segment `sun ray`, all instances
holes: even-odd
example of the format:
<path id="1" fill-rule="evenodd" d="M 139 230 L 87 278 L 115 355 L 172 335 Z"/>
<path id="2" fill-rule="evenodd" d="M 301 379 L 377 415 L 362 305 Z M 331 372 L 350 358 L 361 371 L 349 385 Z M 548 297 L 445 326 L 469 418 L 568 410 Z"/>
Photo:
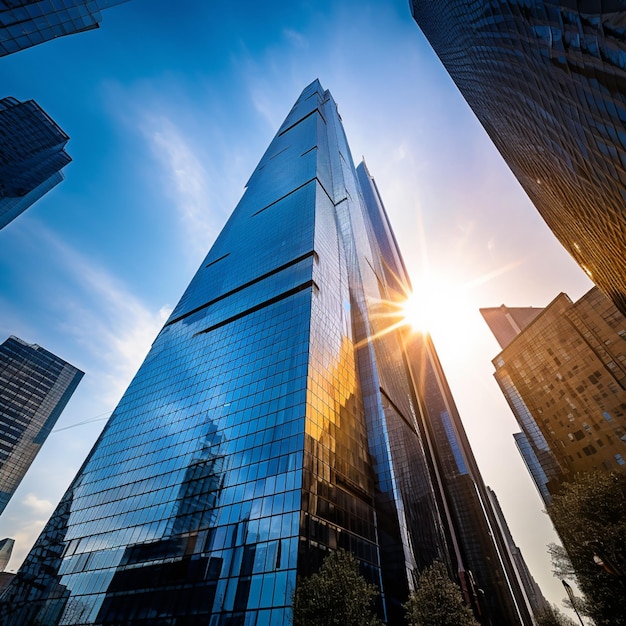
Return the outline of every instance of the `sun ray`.
<path id="1" fill-rule="evenodd" d="M 518 267 L 524 263 L 526 259 L 523 258 L 516 261 L 514 261 L 502 267 L 482 275 L 467 283 L 465 288 L 469 290 L 486 283 L 493 279 Z"/>
<path id="2" fill-rule="evenodd" d="M 523 263 L 525 259 L 520 259 L 461 284 L 449 279 L 444 275 L 439 275 L 423 270 L 411 288 L 403 266 L 399 268 L 400 276 L 391 267 L 385 266 L 398 295 L 392 299 L 372 299 L 368 301 L 369 314 L 376 331 L 357 342 L 354 347 L 359 348 L 377 340 L 394 331 L 402 329 L 412 334 L 433 335 L 437 340 L 438 344 L 448 336 L 452 327 L 458 325 L 460 320 L 469 316 L 479 309 L 471 301 L 469 293 L 476 288 L 514 269 Z M 462 347 L 457 342 L 457 348 Z"/>

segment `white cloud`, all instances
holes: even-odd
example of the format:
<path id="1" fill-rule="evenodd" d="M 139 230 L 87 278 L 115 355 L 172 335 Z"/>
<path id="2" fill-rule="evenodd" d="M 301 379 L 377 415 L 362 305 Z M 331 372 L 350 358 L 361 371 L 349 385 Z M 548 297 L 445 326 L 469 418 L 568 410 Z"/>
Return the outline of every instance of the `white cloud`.
<path id="1" fill-rule="evenodd" d="M 26 515 L 15 528 L 19 529 L 11 533 L 12 538 L 15 539 L 15 545 L 12 554 L 11 560 L 6 569 L 9 572 L 15 571 L 21 564 L 39 535 L 51 511 L 51 509 L 44 518 L 34 520 Z M 24 523 L 24 519 L 29 520 Z"/>
<path id="2" fill-rule="evenodd" d="M 31 513 L 38 516 L 42 515 L 47 517 L 52 511 L 54 505 L 48 500 L 39 497 L 30 491 L 23 499 L 23 505 L 31 509 Z"/>
<path id="3" fill-rule="evenodd" d="M 11 536 L 15 541 L 10 562 L 7 567 L 7 571 L 15 571 L 19 566 L 28 553 L 54 508 L 54 504 L 47 499 L 29 491 L 25 496 L 18 501 L 12 501 L 2 517 L 2 527 L 0 536 Z"/>
<path id="4" fill-rule="evenodd" d="M 167 116 L 146 116 L 140 124 L 143 135 L 147 139 L 152 153 L 163 170 L 166 179 L 165 192 L 171 198 L 187 232 L 188 241 L 202 254 L 206 253 L 209 243 L 214 240 L 220 226 L 216 221 L 216 211 L 211 210 L 212 196 L 210 177 L 199 155 L 194 149 L 191 141 Z"/>
<path id="5" fill-rule="evenodd" d="M 406 143 L 403 142 L 395 148 L 394 153 L 394 159 L 397 160 L 403 160 L 406 158 L 408 149 Z"/>
<path id="6" fill-rule="evenodd" d="M 55 288 L 63 290 L 55 300 L 63 315 L 62 329 L 80 344 L 94 360 L 107 382 L 100 387 L 107 406 L 114 405 L 138 368 L 156 335 L 172 310 L 169 305 L 161 306 L 158 311 L 151 310 L 137 298 L 123 281 L 95 263 L 90 258 L 67 244 L 51 231 L 40 224 L 31 224 L 31 234 L 38 237 L 48 249 L 50 258 L 54 258 L 63 275 L 63 282 Z"/>
<path id="7" fill-rule="evenodd" d="M 308 39 L 302 34 L 292 29 L 287 28 L 283 30 L 283 35 L 287 41 L 291 43 L 295 47 L 299 48 L 304 49 L 308 48 L 309 44 Z"/>
<path id="8" fill-rule="evenodd" d="M 277 112 L 276 102 L 275 91 L 268 85 L 262 85 L 257 81 L 253 81 L 253 84 L 250 84 L 250 94 L 253 106 L 260 116 L 266 120 L 270 128 L 274 131 L 279 127 L 282 122 L 281 114 Z M 286 114 L 283 110 L 282 114 Z"/>

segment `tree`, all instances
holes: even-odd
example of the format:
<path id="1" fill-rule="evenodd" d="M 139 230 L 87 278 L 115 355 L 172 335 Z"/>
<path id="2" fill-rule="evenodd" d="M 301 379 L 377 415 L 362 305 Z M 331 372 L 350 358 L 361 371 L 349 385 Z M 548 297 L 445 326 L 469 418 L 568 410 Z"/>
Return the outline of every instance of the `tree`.
<path id="1" fill-rule="evenodd" d="M 416 591 L 412 592 L 406 604 L 404 605 L 409 626 L 479 626 L 473 615 L 471 609 L 464 604 L 460 588 L 449 577 L 445 566 L 441 562 L 436 562 L 423 571 L 419 578 Z"/>
<path id="2" fill-rule="evenodd" d="M 561 612 L 556 606 L 552 605 L 544 609 L 535 616 L 536 620 L 537 626 L 577 626 L 576 622 L 575 622 Z"/>
<path id="3" fill-rule="evenodd" d="M 375 598 L 379 595 L 375 585 L 369 584 L 359 572 L 358 562 L 349 552 L 338 550 L 329 554 L 324 560 L 318 572 L 308 577 L 299 580 L 293 598 L 293 626 L 382 626 L 382 622 L 375 615 L 372 608 Z"/>
<path id="4" fill-rule="evenodd" d="M 626 475 L 596 471 L 577 475 L 571 481 L 564 483 L 560 491 L 553 499 L 547 510 L 564 545 L 565 551 L 552 544 L 550 548 L 555 574 L 562 578 L 574 578 L 586 598 L 578 610 L 591 617 L 597 626 L 626 626 L 626 531 Z"/>

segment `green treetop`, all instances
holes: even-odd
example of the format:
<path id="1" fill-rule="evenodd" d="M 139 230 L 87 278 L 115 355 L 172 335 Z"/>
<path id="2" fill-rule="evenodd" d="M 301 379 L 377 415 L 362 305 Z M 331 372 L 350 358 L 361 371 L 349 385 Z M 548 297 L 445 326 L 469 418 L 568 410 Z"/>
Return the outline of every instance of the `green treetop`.
<path id="1" fill-rule="evenodd" d="M 441 562 L 436 562 L 423 571 L 419 578 L 417 588 L 410 596 L 405 606 L 408 626 L 479 626 L 473 615 L 471 609 L 464 604 L 461 590 L 449 577 L 445 567 Z"/>
<path id="2" fill-rule="evenodd" d="M 350 553 L 341 550 L 331 553 L 325 558 L 318 572 L 308 577 L 299 580 L 293 598 L 293 626 L 382 626 L 382 622 L 376 617 L 372 607 L 378 592 L 376 586 L 369 584 L 359 572 L 358 562 Z"/>

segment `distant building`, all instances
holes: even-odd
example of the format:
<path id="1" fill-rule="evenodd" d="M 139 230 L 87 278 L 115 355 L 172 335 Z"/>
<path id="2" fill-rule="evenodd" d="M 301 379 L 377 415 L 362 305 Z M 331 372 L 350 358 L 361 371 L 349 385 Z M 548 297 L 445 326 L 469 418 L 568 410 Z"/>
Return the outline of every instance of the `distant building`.
<path id="1" fill-rule="evenodd" d="M 401 256 L 375 184 L 363 163 L 355 168 L 335 101 L 317 80 L 303 90 L 247 183 L 245 193 L 160 333 L 99 439 L 0 603 L 0 622 L 5 626 L 33 623 L 112 626 L 122 624 L 248 624 L 280 626 L 291 621 L 292 595 L 299 577 L 313 573 L 328 553 L 341 547 L 355 555 L 365 576 L 382 591 L 377 609 L 388 625 L 404 625 L 403 605 L 420 572 L 435 560 L 443 561 L 452 575 L 467 571 L 464 542 L 474 529 L 486 530 L 489 523 L 473 524 L 461 535 L 441 508 L 448 499 L 434 473 L 436 463 L 402 328 L 388 317 L 409 286 Z M 488 544 L 483 571 L 493 567 L 485 586 L 493 612 L 482 624 L 522 625 L 489 532 L 477 539 Z M 477 495 L 467 513 L 479 519 L 485 515 Z M 459 548 L 450 549 L 453 536 Z"/>
<path id="2" fill-rule="evenodd" d="M 36 344 L 28 344 L 16 337 L 9 337 L 0 347 L 0 515 L 6 506 L 83 376 L 83 372 Z"/>
<path id="3" fill-rule="evenodd" d="M 6 538 L 1 540 L 0 541 L 0 572 L 4 572 L 5 569 L 10 559 L 14 545 L 15 541 L 11 538 Z"/>
<path id="4" fill-rule="evenodd" d="M 566 294 L 560 294 L 544 309 L 518 309 L 506 307 L 480 309 L 483 316 L 504 349 L 493 359 L 496 379 L 522 429 L 515 437 L 518 447 L 543 498 L 547 502 L 564 478 L 577 472 L 597 469 L 626 471 L 626 319 L 597 288 L 593 288 L 574 304 Z"/>
<path id="5" fill-rule="evenodd" d="M 31 100 L 22 102 L 12 97 L 0 98 L 0 230 L 56 185 L 63 180 L 62 168 L 70 162 L 72 158 L 64 151 L 69 138 L 35 101 Z"/>
<path id="6" fill-rule="evenodd" d="M 6 538 L 1 540 L 0 541 L 0 594 L 10 583 L 16 574 L 4 571 L 9 563 L 14 545 L 14 539 L 10 538 Z"/>
<path id="7" fill-rule="evenodd" d="M 608 295 L 626 316 L 626 17 L 624 0 L 535 1 L 506 0 L 411 0 L 413 16 L 484 128 L 554 234 L 595 283 Z"/>
<path id="8" fill-rule="evenodd" d="M 0 0 L 0 57 L 10 54 L 59 37 L 98 28 L 102 19 L 101 10 L 123 3 L 129 0 Z"/>

